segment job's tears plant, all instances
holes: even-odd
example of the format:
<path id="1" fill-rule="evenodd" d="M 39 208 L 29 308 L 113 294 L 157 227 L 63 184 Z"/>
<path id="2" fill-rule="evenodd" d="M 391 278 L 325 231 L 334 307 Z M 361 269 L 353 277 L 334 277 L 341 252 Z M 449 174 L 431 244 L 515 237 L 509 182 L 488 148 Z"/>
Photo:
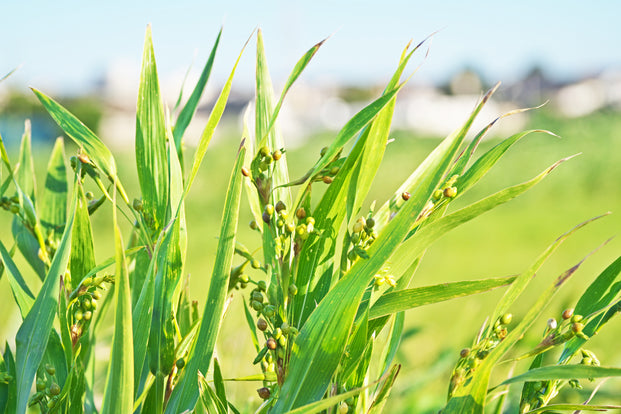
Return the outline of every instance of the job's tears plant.
<path id="1" fill-rule="evenodd" d="M 347 122 L 302 178 L 292 179 L 287 170 L 287 147 L 278 129 L 277 118 L 287 93 L 323 43 L 316 44 L 298 61 L 277 100 L 273 93 L 260 30 L 256 35 L 256 100 L 247 117 L 226 193 L 215 261 L 209 284 L 202 310 L 184 285 L 187 243 L 193 239 L 186 223 L 185 202 L 227 102 L 239 57 L 213 107 L 191 163 L 187 165 L 183 137 L 208 80 L 219 43 L 219 35 L 194 91 L 183 107 L 167 110 L 160 95 L 150 29 L 147 29 L 136 116 L 136 160 L 141 194 L 128 194 L 118 174 L 114 157 L 102 140 L 53 99 L 33 88 L 33 93 L 78 149 L 66 169 L 63 139 L 56 140 L 41 192 L 36 189 L 28 123 L 17 163 L 11 163 L 3 144 L 0 148 L 3 163 L 0 206 L 13 216 L 10 244 L 0 243 L 2 267 L 23 320 L 14 341 L 6 344 L 0 367 L 0 406 L 5 413 L 24 413 L 28 407 L 46 413 L 128 413 L 241 412 L 226 396 L 226 376 L 214 355 L 228 297 L 241 295 L 255 355 L 246 361 L 248 376 L 232 380 L 256 381 L 256 413 L 381 412 L 400 371 L 393 362 L 404 329 L 404 310 L 501 287 L 507 291 L 471 345 L 456 354 L 445 413 L 481 412 L 493 402 L 501 413 L 510 383 L 521 383 L 520 412 L 607 408 L 591 405 L 553 404 L 559 390 L 567 385 L 578 387 L 582 379 L 621 375 L 621 369 L 604 367 L 606 362 L 587 349 L 587 341 L 620 310 L 619 258 L 594 281 L 573 309 L 563 313 L 562 322 L 551 319 L 539 345 L 517 359 L 532 358 L 530 369 L 490 388 L 490 372 L 536 319 L 545 318 L 544 307 L 582 262 L 558 277 L 522 318 L 513 317 L 509 309 L 548 256 L 581 224 L 556 240 L 528 269 L 518 276 L 410 287 L 418 265 L 430 243 L 454 228 L 530 189 L 566 159 L 560 160 L 530 180 L 505 189 L 455 211 L 450 205 L 474 186 L 515 142 L 536 130 L 512 135 L 476 158 L 477 145 L 499 117 L 468 141 L 464 140 L 474 120 L 497 87 L 485 94 L 462 126 L 442 141 L 387 200 L 367 203 L 367 196 L 387 146 L 392 117 L 408 61 L 421 45 L 406 48 L 384 92 Z M 115 256 L 99 264 L 95 259 L 91 218 L 104 203 L 112 203 Z M 252 212 L 252 250 L 236 240 L 243 187 Z M 96 346 L 107 345 L 111 349 L 105 381 L 99 381 L 94 367 Z M 115 324 L 111 340 L 99 335 L 105 315 Z M 33 271 L 43 283 L 35 293 L 22 274 Z M 119 216 L 132 224 L 124 242 L 118 226 Z M 20 253 L 32 269 L 18 268 L 13 258 Z M 562 348 L 554 365 L 542 357 Z M 385 331 L 386 343 L 376 339 Z"/>

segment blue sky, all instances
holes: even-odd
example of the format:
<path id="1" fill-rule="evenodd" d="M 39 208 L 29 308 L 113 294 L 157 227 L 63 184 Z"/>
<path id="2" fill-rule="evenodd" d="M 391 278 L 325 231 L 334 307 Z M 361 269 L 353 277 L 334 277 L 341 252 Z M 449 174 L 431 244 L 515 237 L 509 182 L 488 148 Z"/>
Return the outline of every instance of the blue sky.
<path id="1" fill-rule="evenodd" d="M 10 82 L 19 87 L 32 86 L 71 92 L 79 90 L 89 84 L 115 63 L 123 62 L 129 67 L 139 65 L 146 25 L 152 23 L 158 68 L 162 77 L 182 72 L 196 59 L 196 72 L 206 59 L 219 27 L 224 24 L 224 33 L 214 72 L 215 79 L 223 80 L 244 42 L 256 26 L 262 27 L 271 70 L 276 82 L 282 82 L 299 57 L 316 42 L 332 34 L 303 76 L 309 81 L 337 80 L 353 83 L 383 81 L 389 77 L 405 44 L 411 39 L 418 42 L 434 31 L 441 30 L 433 38 L 430 55 L 417 75 L 420 81 L 443 81 L 466 64 L 482 72 L 489 81 L 510 81 L 516 79 L 535 63 L 541 63 L 548 72 L 562 78 L 570 78 L 595 73 L 606 68 L 621 67 L 621 26 L 617 20 L 621 15 L 621 2 L 605 1 L 530 1 L 510 2 L 488 1 L 334 1 L 240 1 L 194 2 L 182 0 L 172 1 L 98 2 L 57 1 L 14 1 L 2 3 L 2 22 L 0 32 L 0 76 L 17 66 L 22 65 Z M 253 51 L 250 47 L 246 52 L 240 68 L 239 83 L 247 86 L 252 79 Z"/>

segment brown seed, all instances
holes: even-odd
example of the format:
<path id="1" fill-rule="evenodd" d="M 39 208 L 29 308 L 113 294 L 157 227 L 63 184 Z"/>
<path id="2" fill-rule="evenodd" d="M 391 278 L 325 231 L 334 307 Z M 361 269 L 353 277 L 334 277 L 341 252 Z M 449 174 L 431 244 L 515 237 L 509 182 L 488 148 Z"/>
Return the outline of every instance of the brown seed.
<path id="1" fill-rule="evenodd" d="M 562 318 L 565 320 L 570 319 L 573 315 L 574 309 L 570 308 L 566 309 L 565 309 L 562 314 Z"/>
<path id="2" fill-rule="evenodd" d="M 455 187 L 448 187 L 444 189 L 443 194 L 448 198 L 454 198 L 457 194 L 457 188 Z"/>
<path id="3" fill-rule="evenodd" d="M 465 348 L 460 351 L 460 355 L 462 358 L 466 358 L 470 353 L 470 349 L 469 348 Z"/>
<path id="4" fill-rule="evenodd" d="M 243 176 L 248 177 L 250 176 L 250 172 L 249 171 L 246 167 L 242 167 L 241 172 Z"/>
<path id="5" fill-rule="evenodd" d="M 275 339 L 273 338 L 269 338 L 266 343 L 266 347 L 267 345 L 268 349 L 273 350 L 277 348 L 277 343 Z"/>
<path id="6" fill-rule="evenodd" d="M 306 217 L 306 213 L 304 208 L 298 208 L 296 212 L 296 217 L 301 220 L 305 218 Z"/>
<path id="7" fill-rule="evenodd" d="M 409 200 L 410 196 L 410 193 L 406 191 L 407 192 L 403 192 L 401 196 L 404 201 L 405 201 Z"/>
<path id="8" fill-rule="evenodd" d="M 271 393 L 269 389 L 270 388 L 264 387 L 257 389 L 257 394 L 258 392 L 259 397 L 265 400 L 269 398 Z"/>
<path id="9" fill-rule="evenodd" d="M 263 319 L 261 318 L 257 320 L 257 326 L 259 330 L 264 331 L 267 329 L 268 325 L 266 321 Z"/>
<path id="10" fill-rule="evenodd" d="M 278 161 L 282 156 L 282 152 L 279 150 L 275 150 L 272 154 L 273 159 L 274 161 Z"/>
<path id="11" fill-rule="evenodd" d="M 331 184 L 333 182 L 333 178 L 329 176 L 324 176 L 322 179 L 322 181 L 326 184 Z"/>
<path id="12" fill-rule="evenodd" d="M 572 328 L 571 328 L 574 333 L 579 333 L 583 331 L 584 325 L 583 324 L 579 322 L 575 322 L 574 324 L 573 322 Z"/>

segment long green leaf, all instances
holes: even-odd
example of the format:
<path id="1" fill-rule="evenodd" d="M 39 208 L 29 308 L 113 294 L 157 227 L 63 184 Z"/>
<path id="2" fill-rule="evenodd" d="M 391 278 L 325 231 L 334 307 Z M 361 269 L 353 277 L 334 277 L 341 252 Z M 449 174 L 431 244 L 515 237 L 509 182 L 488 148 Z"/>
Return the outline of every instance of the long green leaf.
<path id="1" fill-rule="evenodd" d="M 422 253 L 429 245 L 452 229 L 516 197 L 531 188 L 542 180 L 556 168 L 561 163 L 567 160 L 568 157 L 557 162 L 532 179 L 523 183 L 504 189 L 481 200 L 441 218 L 423 227 L 401 245 L 392 256 L 390 260 L 392 272 L 397 275 L 403 274 L 417 259 L 418 255 Z M 523 280 L 529 280 L 525 276 Z"/>
<path id="2" fill-rule="evenodd" d="M 358 260 L 354 265 L 326 296 L 313 312 L 301 330 L 295 341 L 291 355 L 289 373 L 282 387 L 280 398 L 274 407 L 274 412 L 285 412 L 319 399 L 325 392 L 341 358 L 357 310 L 364 291 L 374 276 L 378 272 L 395 249 L 402 242 L 419 213 L 450 166 L 463 139 L 463 135 L 453 134 L 444 140 L 426 161 L 422 180 L 402 209 L 380 234 L 368 251 L 369 259 Z"/>
<path id="3" fill-rule="evenodd" d="M 191 347 L 187 363 L 176 386 L 173 391 L 166 407 L 166 413 L 174 414 L 193 409 L 198 397 L 198 372 L 207 372 L 211 359 L 222 319 L 228 286 L 228 280 L 234 252 L 240 204 L 242 181 L 241 169 L 245 154 L 245 149 L 242 141 L 229 183 L 225 203 L 220 234 L 214 267 L 210 283 L 206 304 L 200 324 L 199 331 Z"/>
<path id="4" fill-rule="evenodd" d="M 195 113 L 197 107 L 209 78 L 213 65 L 215 59 L 215 55 L 219 44 L 222 33 L 222 29 L 221 27 L 208 59 L 205 65 L 198 81 L 190 97 L 180 112 L 175 124 L 173 131 L 175 145 L 180 162 L 182 162 L 182 139 L 185 131 Z"/>
<path id="5" fill-rule="evenodd" d="M 153 220 L 153 229 L 160 230 L 166 222 L 166 211 L 168 204 L 168 169 L 164 110 L 161 97 L 152 40 L 150 24 L 146 31 L 136 116 L 136 161 L 140 186 L 142 194 L 144 214 Z"/>
<path id="6" fill-rule="evenodd" d="M 485 292 L 498 287 L 509 285 L 515 280 L 515 276 L 508 277 L 469 281 L 465 281 L 446 283 L 430 286 L 388 292 L 381 296 L 370 309 L 369 319 L 373 319 L 388 315 L 413 308 L 461 297 L 475 294 Z"/>
<path id="7" fill-rule="evenodd" d="M 552 404 L 542 407 L 529 411 L 524 414 L 532 414 L 544 412 L 548 412 L 550 413 L 555 412 L 559 410 L 568 411 L 580 412 L 581 411 L 597 411 L 604 412 L 610 410 L 617 410 L 621 409 L 621 406 L 617 405 L 594 405 L 572 404 Z"/>
<path id="8" fill-rule="evenodd" d="M 72 212 L 68 219 L 61 241 L 57 249 L 43 285 L 30 311 L 20 327 L 16 336 L 17 406 L 17 413 L 25 412 L 31 386 L 37 369 L 45 351 L 50 330 L 51 330 L 58 305 L 59 285 L 60 277 L 64 274 L 67 267 L 70 255 L 71 236 L 77 203 L 77 184 L 72 203 Z"/>
<path id="9" fill-rule="evenodd" d="M 621 368 L 583 365 L 581 364 L 573 364 L 569 365 L 559 365 L 547 366 L 533 369 L 526 372 L 503 381 L 499 386 L 529 381 L 564 380 L 592 378 L 617 377 L 621 376 Z"/>
<path id="10" fill-rule="evenodd" d="M 6 271 L 8 279 L 13 295 L 22 315 L 22 318 L 25 318 L 34 303 L 34 296 L 27 285 L 14 261 L 2 242 L 0 242 L 0 255 Z"/>
<path id="11" fill-rule="evenodd" d="M 224 111 L 230 93 L 234 75 L 244 50 L 250 39 L 244 45 L 222 90 L 214 106 L 207 123 L 200 138 L 196 152 L 191 172 L 188 178 L 185 191 L 186 196 L 196 176 L 206 152 L 207 148 Z"/>
<path id="12" fill-rule="evenodd" d="M 619 257 L 605 269 L 587 289 L 580 298 L 575 307 L 574 314 L 587 316 L 597 311 L 604 309 L 617 299 L 618 295 L 621 290 L 621 283 L 618 278 L 621 274 L 621 257 Z M 584 338 L 575 337 L 566 343 L 559 361 L 565 361 L 569 358 L 586 342 Z M 587 323 L 584 329 L 584 334 L 589 337 L 595 334 L 601 325 L 606 322 L 604 313 L 602 313 Z"/>
<path id="13" fill-rule="evenodd" d="M 101 414 L 128 413 L 133 412 L 134 388 L 133 350 L 132 331 L 132 319 L 131 296 L 126 258 L 124 252 L 122 239 L 117 221 L 116 208 L 113 208 L 113 221 L 115 236 L 115 252 L 116 262 L 114 298 L 115 320 L 110 361 L 102 406 Z"/>
<path id="14" fill-rule="evenodd" d="M 64 160 L 64 142 L 62 138 L 57 138 L 49 160 L 44 188 L 39 199 L 40 220 L 43 227 L 49 232 L 53 234 L 54 240 L 59 240 L 66 221 L 67 211 L 67 194 L 68 190 L 66 166 Z"/>

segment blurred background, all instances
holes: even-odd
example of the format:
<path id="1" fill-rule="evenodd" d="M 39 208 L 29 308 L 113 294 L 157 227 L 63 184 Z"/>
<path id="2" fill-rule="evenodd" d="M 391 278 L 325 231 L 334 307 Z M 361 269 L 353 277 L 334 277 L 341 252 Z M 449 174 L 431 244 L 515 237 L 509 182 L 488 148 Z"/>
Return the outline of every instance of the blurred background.
<path id="1" fill-rule="evenodd" d="M 546 104 L 543 108 L 506 118 L 491 130 L 481 152 L 517 131 L 530 128 L 550 130 L 562 138 L 538 133 L 523 139 L 455 208 L 505 187 L 530 179 L 560 158 L 580 153 L 528 193 L 447 235 L 427 252 L 413 285 L 517 274 L 526 269 L 555 238 L 582 221 L 609 211 L 614 213 L 590 225 L 571 238 L 547 263 L 514 313 L 519 319 L 541 287 L 621 230 L 621 56 L 619 52 L 621 3 L 603 1 L 523 2 L 513 4 L 488 1 L 477 2 L 349 1 L 334 2 L 244 1 L 231 2 L 137 1 L 129 5 L 116 0 L 100 5 L 63 1 L 8 2 L 0 6 L 4 19 L 0 29 L 0 77 L 17 68 L 0 86 L 0 133 L 15 160 L 26 118 L 31 119 L 37 168 L 44 172 L 52 143 L 61 132 L 36 101 L 28 87 L 36 87 L 60 101 L 101 137 L 116 155 L 121 177 L 132 198 L 139 195 L 133 154 L 136 100 L 145 28 L 151 23 L 163 97 L 172 108 L 182 90 L 188 98 L 222 25 L 223 33 L 211 78 L 196 117 L 186 133 L 186 145 L 192 153 L 215 99 L 242 47 L 255 28 L 261 27 L 277 95 L 298 58 L 315 43 L 329 37 L 288 95 L 279 120 L 287 148 L 292 178 L 302 175 L 348 119 L 380 94 L 396 67 L 402 50 L 411 39 L 416 44 L 435 32 L 405 73 L 419 69 L 398 97 L 391 143 L 370 198 L 382 203 L 447 134 L 461 126 L 483 91 L 499 81 L 503 83 L 472 128 L 477 131 L 507 110 Z M 498 291 L 411 311 L 397 361 L 404 365 L 393 392 L 389 412 L 437 412 L 445 398 L 450 371 L 461 348 L 469 345 L 502 293 Z M 189 228 L 188 270 L 193 297 L 203 304 L 213 261 L 225 184 L 241 134 L 241 114 L 254 97 L 254 37 L 242 58 L 227 109 L 187 203 Z M 572 306 L 585 288 L 621 252 L 621 243 L 615 238 L 593 255 L 548 307 L 548 315 L 535 326 L 523 347 L 537 343 L 548 317 L 558 317 L 564 308 Z M 242 301 L 235 298 L 228 313 L 220 345 L 226 377 L 251 375 L 252 345 L 240 314 Z M 20 321 L 5 277 L 0 280 L 0 339 L 11 342 Z M 607 345 L 621 339 L 618 319 L 591 342 L 603 365 L 621 367 L 621 352 Z M 102 261 L 112 255 L 110 215 L 103 210 L 94 216 L 97 257 Z M 258 405 L 252 386 L 231 383 L 231 393 L 243 408 Z M 252 249 L 259 245 L 259 239 L 244 223 L 252 219 L 246 207 L 239 230 L 239 240 Z M 618 402 L 619 381 L 610 381 L 601 393 L 604 401 Z M 0 214 L 0 240 L 10 241 L 10 213 Z M 582 402 L 592 386 L 587 384 L 584 391 L 568 390 L 563 399 Z M 38 285 L 34 275 L 24 274 L 33 287 Z M 68 141 L 67 156 L 76 152 Z"/>

